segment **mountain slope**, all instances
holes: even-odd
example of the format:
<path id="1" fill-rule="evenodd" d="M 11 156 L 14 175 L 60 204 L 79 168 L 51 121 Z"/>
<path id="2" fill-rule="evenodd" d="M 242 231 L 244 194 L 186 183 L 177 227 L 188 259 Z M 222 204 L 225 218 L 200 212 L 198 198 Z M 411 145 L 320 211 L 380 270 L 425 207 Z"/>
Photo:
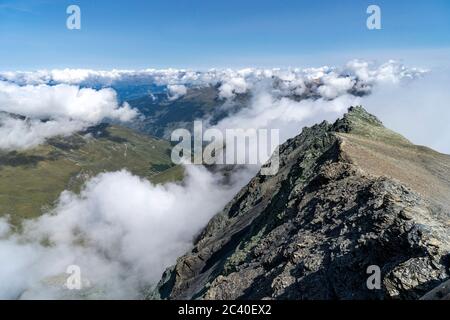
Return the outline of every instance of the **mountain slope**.
<path id="1" fill-rule="evenodd" d="M 179 299 L 381 299 L 391 298 L 412 299 L 419 298 L 449 276 L 450 251 L 449 212 L 450 170 L 450 157 L 411 143 L 399 135 L 385 128 L 380 121 L 360 107 L 356 107 L 334 124 L 323 123 L 304 129 L 301 134 L 280 146 L 280 169 L 277 175 L 270 177 L 258 175 L 213 219 L 198 237 L 192 251 L 179 258 L 176 265 L 166 271 L 157 288 L 148 294 L 148 298 Z M 368 277 L 367 268 L 372 265 L 380 266 L 382 275 L 382 290 L 368 290 L 366 283 Z"/>
<path id="2" fill-rule="evenodd" d="M 49 208 L 58 197 L 61 192 L 66 189 L 77 191 L 87 179 L 102 172 L 120 170 L 124 168 L 136 175 L 147 178 L 155 182 L 180 179 L 182 173 L 181 168 L 173 166 L 170 157 L 170 144 L 165 141 L 138 134 L 124 127 L 102 124 L 68 137 L 59 137 L 50 139 L 44 144 L 33 149 L 19 152 L 0 152 L 0 215 L 9 215 L 13 224 L 19 223 L 22 219 L 36 217 Z"/>
<path id="3" fill-rule="evenodd" d="M 150 96 L 148 95 L 128 101 L 130 105 L 138 110 L 143 116 L 130 124 L 133 128 L 145 133 L 161 138 L 170 139 L 170 134 L 174 129 L 181 128 L 192 129 L 192 125 L 195 120 L 206 118 L 210 119 L 213 124 L 225 117 L 230 113 L 246 106 L 249 99 L 249 94 L 241 94 L 231 101 L 227 101 L 220 98 L 217 87 L 210 86 L 199 88 L 189 88 L 184 96 L 173 100 L 168 98 L 166 93 L 155 94 Z"/>

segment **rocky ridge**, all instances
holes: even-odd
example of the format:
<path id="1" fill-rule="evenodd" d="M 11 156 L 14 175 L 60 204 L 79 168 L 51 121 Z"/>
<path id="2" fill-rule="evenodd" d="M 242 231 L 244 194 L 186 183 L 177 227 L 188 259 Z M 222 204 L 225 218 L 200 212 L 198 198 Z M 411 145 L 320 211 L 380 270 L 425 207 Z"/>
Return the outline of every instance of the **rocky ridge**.
<path id="1" fill-rule="evenodd" d="M 344 117 L 333 124 L 325 122 L 303 130 L 301 134 L 280 146 L 280 171 L 274 176 L 256 175 L 217 216 L 212 219 L 195 241 L 192 251 L 179 258 L 174 266 L 166 270 L 157 288 L 148 293 L 148 299 L 417 299 L 449 277 L 450 253 L 449 211 L 450 177 L 450 157 L 424 147 L 416 146 L 398 134 L 384 127 L 380 121 L 361 107 L 352 107 Z M 376 265 L 381 269 L 381 289 L 371 290 L 367 287 L 368 267 Z"/>

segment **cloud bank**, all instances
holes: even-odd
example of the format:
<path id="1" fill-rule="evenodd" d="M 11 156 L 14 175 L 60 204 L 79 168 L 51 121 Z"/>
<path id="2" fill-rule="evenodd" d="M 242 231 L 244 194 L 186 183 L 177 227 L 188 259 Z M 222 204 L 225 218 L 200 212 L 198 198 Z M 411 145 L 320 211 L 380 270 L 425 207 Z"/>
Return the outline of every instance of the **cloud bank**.
<path id="1" fill-rule="evenodd" d="M 260 69 L 250 68 L 238 70 L 231 69 L 200 71 L 169 69 L 123 70 L 99 71 L 84 69 L 45 70 L 33 72 L 0 72 L 0 111 L 7 112 L 0 117 L 0 150 L 21 150 L 34 147 L 44 142 L 47 138 L 59 135 L 67 135 L 108 119 L 123 121 L 129 121 L 137 115 L 137 111 L 131 108 L 126 102 L 122 105 L 118 105 L 116 92 L 109 86 L 120 85 L 130 86 L 149 85 L 162 86 L 166 88 L 169 100 L 174 100 L 186 95 L 189 88 L 208 86 L 217 86 L 219 98 L 225 101 L 233 100 L 237 95 L 249 93 L 259 95 L 262 91 L 273 97 L 273 104 L 267 95 L 253 99 L 253 104 L 263 104 L 235 116 L 249 117 L 264 112 L 255 119 L 248 119 L 253 124 L 260 120 L 265 123 L 264 117 L 288 117 L 278 112 L 292 113 L 290 123 L 298 120 L 298 114 L 303 112 L 302 102 L 296 107 L 295 101 L 317 100 L 319 105 L 321 101 L 338 99 L 350 101 L 352 97 L 369 95 L 376 86 L 421 78 L 427 72 L 421 69 L 408 68 L 394 61 L 378 65 L 364 61 L 355 60 L 342 67 L 334 67 L 278 69 Z M 13 117 L 9 114 L 19 115 L 26 118 Z M 268 109 L 271 104 L 273 110 Z"/>
<path id="2" fill-rule="evenodd" d="M 250 177 L 249 172 L 235 172 L 229 184 L 222 184 L 220 175 L 214 175 L 202 167 L 188 166 L 187 177 L 183 184 L 154 185 L 125 171 L 105 173 L 91 179 L 79 196 L 67 191 L 62 193 L 55 209 L 37 219 L 26 222 L 22 234 L 11 234 L 6 219 L 0 219 L 0 260 L 9 262 L 0 264 L 0 299 L 44 299 L 70 297 L 70 292 L 64 289 L 66 268 L 70 265 L 77 265 L 81 268 L 82 276 L 90 286 L 79 294 L 87 294 L 89 298 L 138 298 L 144 285 L 157 282 L 165 268 L 172 263 L 190 247 L 194 235 L 225 205 Z M 52 283 L 58 276 L 63 280 Z"/>
<path id="3" fill-rule="evenodd" d="M 220 95 L 229 99 L 240 93 L 250 90 L 251 94 L 250 104 L 234 113 L 230 114 L 218 123 L 210 126 L 221 131 L 224 136 L 228 128 L 253 129 L 278 129 L 280 136 L 280 144 L 300 133 L 303 127 L 327 120 L 333 122 L 347 111 L 349 106 L 363 104 L 365 96 L 369 98 L 375 93 L 382 92 L 384 88 L 396 88 L 403 87 L 427 77 L 428 72 L 424 70 L 407 68 L 393 61 L 388 62 L 377 67 L 373 66 L 368 62 L 355 60 L 350 62 L 343 68 L 333 68 L 329 67 L 287 70 L 266 70 L 259 73 L 252 69 L 247 69 L 228 77 L 219 89 Z M 244 79 L 252 79 L 257 73 L 266 81 L 247 81 Z M 257 141 L 255 132 L 250 141 Z M 374 114 L 380 114 L 379 110 L 373 109 Z M 247 137 L 250 131 L 241 133 Z M 264 158 L 262 162 L 269 160 Z"/>
<path id="4" fill-rule="evenodd" d="M 379 117 L 387 127 L 402 134 L 414 143 L 430 147 L 442 153 L 450 154 L 450 131 L 448 123 L 448 119 L 450 119 L 450 110 L 449 106 L 450 96 L 450 92 L 448 89 L 448 83 L 450 83 L 450 73 L 444 69 L 433 70 L 425 77 L 420 78 L 413 81 L 401 82 L 389 85 L 385 84 L 378 87 L 372 94 L 361 99 L 361 103 L 371 112 Z"/>
<path id="5" fill-rule="evenodd" d="M 112 119 L 120 121 L 129 121 L 137 115 L 137 111 L 131 108 L 128 104 L 118 105 L 115 91 L 111 89 L 105 89 L 97 90 L 89 88 L 81 88 L 73 85 L 61 84 L 53 86 L 43 84 L 39 85 L 30 85 L 20 86 L 16 84 L 0 81 L 0 127 L 0 149 L 10 150 L 31 148 L 43 142 L 47 138 L 59 135 L 67 135 L 95 124 L 105 119 Z"/>
<path id="6" fill-rule="evenodd" d="M 262 69 L 250 68 L 236 70 L 232 69 L 214 69 L 203 71 L 176 69 L 166 69 L 122 70 L 100 71 L 85 69 L 44 70 L 32 72 L 0 72 L 0 80 L 18 84 L 18 85 L 61 84 L 79 85 L 85 87 L 108 87 L 123 83 L 140 84 L 166 86 L 168 91 L 182 89 L 174 86 L 196 87 L 209 86 L 218 86 L 222 98 L 227 99 L 232 98 L 237 94 L 245 93 L 261 82 L 269 82 L 280 93 L 285 95 L 294 94 L 301 95 L 308 92 L 329 99 L 335 98 L 340 94 L 353 90 L 362 93 L 367 92 L 377 83 L 389 81 L 397 82 L 406 79 L 413 79 L 424 74 L 427 70 L 416 68 L 408 68 L 395 61 L 389 61 L 380 65 L 365 61 L 355 60 L 342 67 L 333 67 L 325 66 L 317 68 Z"/>

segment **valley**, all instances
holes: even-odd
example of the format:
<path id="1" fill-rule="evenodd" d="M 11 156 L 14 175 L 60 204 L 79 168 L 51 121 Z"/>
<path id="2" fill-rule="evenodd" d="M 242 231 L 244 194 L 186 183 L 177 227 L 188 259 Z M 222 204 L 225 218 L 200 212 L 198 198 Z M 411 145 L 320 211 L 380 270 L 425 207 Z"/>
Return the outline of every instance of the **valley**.
<path id="1" fill-rule="evenodd" d="M 34 218 L 50 210 L 62 191 L 66 190 L 79 191 L 87 180 L 101 173 L 125 169 L 136 175 L 156 183 L 181 180 L 183 173 L 182 168 L 173 165 L 170 158 L 171 147 L 169 142 L 137 133 L 127 128 L 115 125 L 101 124 L 67 137 L 57 137 L 48 139 L 46 143 L 30 150 L 5 152 L 0 152 L 0 215 L 8 215 L 12 224 L 17 225 L 24 219 Z"/>

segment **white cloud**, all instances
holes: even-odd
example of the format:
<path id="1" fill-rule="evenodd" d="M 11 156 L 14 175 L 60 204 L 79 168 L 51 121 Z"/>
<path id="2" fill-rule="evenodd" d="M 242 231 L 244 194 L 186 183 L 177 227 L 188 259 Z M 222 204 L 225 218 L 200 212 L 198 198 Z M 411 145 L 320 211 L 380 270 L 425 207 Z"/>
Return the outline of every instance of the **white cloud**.
<path id="1" fill-rule="evenodd" d="M 247 92 L 247 91 L 249 87 L 247 83 L 244 78 L 240 77 L 236 77 L 229 79 L 225 80 L 225 83 L 222 84 L 219 89 L 219 96 L 222 98 L 229 99 L 233 98 L 236 94 L 241 94 Z"/>
<path id="2" fill-rule="evenodd" d="M 81 130 L 86 127 L 86 123 L 84 122 L 62 119 L 43 122 L 39 120 L 14 118 L 4 114 L 0 114 L 0 149 L 7 150 L 23 150 L 42 144 L 47 138 L 60 135 L 65 136 Z"/>
<path id="3" fill-rule="evenodd" d="M 62 84 L 54 86 L 44 85 L 39 85 L 35 86 L 31 85 L 21 86 L 5 82 L 0 82 L 0 110 L 7 112 L 34 118 L 66 118 L 93 123 L 100 121 L 105 118 L 111 118 L 123 121 L 127 121 L 131 119 L 136 115 L 136 111 L 132 109 L 126 104 L 121 107 L 118 105 L 115 91 L 111 89 L 104 89 L 98 90 L 87 88 L 80 88 L 76 86 Z"/>
<path id="4" fill-rule="evenodd" d="M 448 85 L 450 78 L 448 70 L 433 70 L 426 76 L 413 81 L 391 84 L 380 85 L 373 90 L 372 94 L 363 98 L 362 102 L 369 111 L 379 117 L 384 123 L 388 127 L 404 135 L 414 143 L 427 146 L 444 153 L 450 154 L 450 132 L 448 122 L 450 118 L 450 110 L 449 106 L 450 96 Z"/>
<path id="5" fill-rule="evenodd" d="M 0 218 L 0 239 L 7 236 L 10 231 L 10 226 L 7 222 L 5 218 Z"/>
<path id="6" fill-rule="evenodd" d="M 137 115 L 137 111 L 133 109 L 126 103 L 119 107 L 115 91 L 111 89 L 96 90 L 88 88 L 80 88 L 76 86 L 63 84 L 54 86 L 44 85 L 31 85 L 21 86 L 0 80 L 0 110 L 7 113 L 27 117 L 25 119 L 4 114 L 0 115 L 0 149 L 24 149 L 33 147 L 43 142 L 47 138 L 59 135 L 67 135 L 97 123 L 105 119 L 113 119 L 121 121 L 128 121 Z"/>
<path id="7" fill-rule="evenodd" d="M 220 183 L 221 177 L 212 174 L 202 167 L 187 166 L 187 179 L 181 184 L 154 185 L 125 171 L 102 174 L 90 180 L 79 196 L 68 191 L 62 193 L 57 206 L 53 211 L 35 220 L 28 221 L 24 226 L 23 234 L 0 239 L 0 260 L 9 262 L 0 266 L 0 298 L 57 298 L 64 294 L 64 290 L 49 290 L 51 286 L 42 285 L 53 277 L 64 274 L 67 266 L 75 264 L 81 267 L 82 275 L 92 283 L 99 298 L 137 298 L 142 285 L 157 282 L 165 268 L 190 247 L 194 236 L 232 197 L 250 178 L 249 172 L 235 173 L 231 184 L 227 185 Z M 0 231 L 6 232 L 5 221 L 0 219 Z M 42 239 L 51 242 L 51 246 L 42 246 Z"/>
<path id="8" fill-rule="evenodd" d="M 334 73 L 330 73 L 321 78 L 323 83 L 318 89 L 318 93 L 323 97 L 329 99 L 333 99 L 346 93 L 355 86 L 355 80 L 349 77 L 340 77 Z"/>
<path id="9" fill-rule="evenodd" d="M 169 99 L 171 100 L 175 100 L 183 96 L 187 93 L 187 89 L 186 86 L 182 85 L 169 85 L 168 87 L 169 95 Z"/>
<path id="10" fill-rule="evenodd" d="M 303 127 L 327 120 L 333 121 L 346 112 L 349 106 L 360 104 L 360 98 L 349 94 L 342 95 L 332 100 L 322 99 L 308 99 L 297 101 L 284 97 L 279 98 L 264 90 L 258 90 L 254 95 L 249 106 L 242 109 L 238 112 L 229 116 L 218 123 L 210 127 L 218 129 L 225 135 L 226 129 L 275 129 L 279 130 L 280 144 L 299 134 Z M 269 159 L 260 159 L 259 161 L 263 163 Z M 257 139 L 249 141 L 259 141 Z"/>
<path id="11" fill-rule="evenodd" d="M 359 80 L 367 84 L 382 83 L 397 83 L 402 80 L 407 79 L 414 79 L 418 78 L 422 75 L 426 74 L 428 70 L 420 68 L 408 68 L 401 64 L 393 60 L 389 60 L 389 61 L 376 67 L 370 62 L 359 60 L 353 60 L 348 62 L 343 72 L 355 75 Z"/>

